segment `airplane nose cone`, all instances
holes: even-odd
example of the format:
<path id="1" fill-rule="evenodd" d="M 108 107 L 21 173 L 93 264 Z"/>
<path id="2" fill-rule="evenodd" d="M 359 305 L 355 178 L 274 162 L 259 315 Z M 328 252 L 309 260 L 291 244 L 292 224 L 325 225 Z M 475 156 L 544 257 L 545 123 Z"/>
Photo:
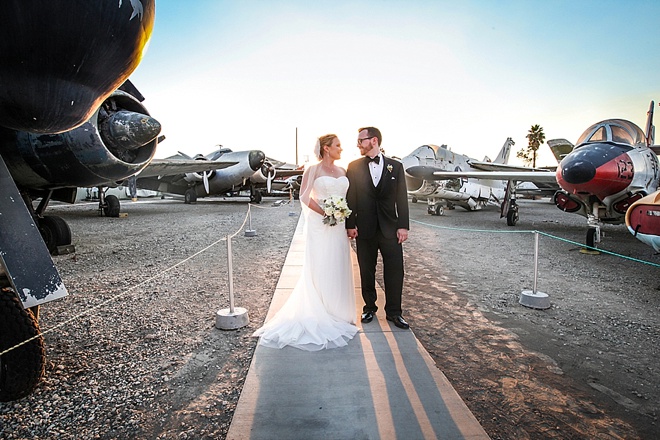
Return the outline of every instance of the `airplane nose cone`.
<path id="1" fill-rule="evenodd" d="M 99 130 L 104 142 L 108 146 L 123 150 L 132 150 L 137 149 L 152 141 L 157 137 L 161 130 L 161 124 L 155 119 L 150 116 L 135 112 L 122 110 L 115 113 L 108 118 L 99 122 Z"/>
<path id="2" fill-rule="evenodd" d="M 578 160 L 563 165 L 561 169 L 562 176 L 564 181 L 571 184 L 581 184 L 589 182 L 596 176 L 596 167 L 589 161 Z"/>
<path id="3" fill-rule="evenodd" d="M 262 151 L 256 150 L 255 150 L 249 153 L 248 159 L 250 167 L 252 170 L 256 171 L 260 169 L 265 159 L 265 155 Z"/>
<path id="4" fill-rule="evenodd" d="M 632 181 L 635 172 L 632 160 L 628 154 L 633 148 L 603 143 L 597 143 L 580 146 L 562 160 L 556 174 L 557 180 L 562 189 L 571 194 L 592 195 L 602 200 L 608 196 L 625 190 Z"/>

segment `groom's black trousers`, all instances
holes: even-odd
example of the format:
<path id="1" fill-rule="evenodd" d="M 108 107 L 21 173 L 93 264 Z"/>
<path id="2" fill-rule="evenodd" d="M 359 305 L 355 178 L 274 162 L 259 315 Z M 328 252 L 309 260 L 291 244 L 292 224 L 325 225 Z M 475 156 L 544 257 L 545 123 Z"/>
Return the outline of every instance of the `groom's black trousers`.
<path id="1" fill-rule="evenodd" d="M 359 233 L 356 240 L 357 254 L 360 271 L 362 296 L 364 300 L 363 312 L 376 312 L 377 308 L 376 302 L 377 298 L 375 277 L 378 254 L 379 249 L 382 257 L 386 300 L 385 309 L 386 315 L 391 316 L 402 315 L 401 302 L 404 273 L 403 260 L 403 249 L 397 238 L 385 238 L 379 229 L 375 237 L 367 239 L 360 239 Z"/>

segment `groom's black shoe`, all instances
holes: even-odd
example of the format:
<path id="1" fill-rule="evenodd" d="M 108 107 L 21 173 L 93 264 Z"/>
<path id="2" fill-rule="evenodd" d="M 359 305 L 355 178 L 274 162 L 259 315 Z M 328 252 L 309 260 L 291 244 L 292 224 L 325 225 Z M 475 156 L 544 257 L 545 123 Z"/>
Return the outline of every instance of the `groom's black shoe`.
<path id="1" fill-rule="evenodd" d="M 386 319 L 393 322 L 396 327 L 404 329 L 409 329 L 409 325 L 400 315 L 396 315 L 394 316 L 386 316 Z"/>
<path id="2" fill-rule="evenodd" d="M 361 322 L 366 323 L 368 323 L 372 321 L 374 317 L 374 312 L 369 311 L 367 312 L 362 313 L 361 318 Z"/>

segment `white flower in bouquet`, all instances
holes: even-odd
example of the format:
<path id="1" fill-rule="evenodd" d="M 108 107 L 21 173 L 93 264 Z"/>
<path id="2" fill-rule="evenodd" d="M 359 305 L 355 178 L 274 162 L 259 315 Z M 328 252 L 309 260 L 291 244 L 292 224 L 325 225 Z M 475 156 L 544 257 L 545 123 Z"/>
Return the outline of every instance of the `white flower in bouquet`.
<path id="1" fill-rule="evenodd" d="M 340 196 L 331 196 L 325 199 L 324 199 L 321 206 L 325 214 L 322 222 L 330 226 L 334 226 L 343 221 L 353 212 L 348 207 L 346 200 Z"/>

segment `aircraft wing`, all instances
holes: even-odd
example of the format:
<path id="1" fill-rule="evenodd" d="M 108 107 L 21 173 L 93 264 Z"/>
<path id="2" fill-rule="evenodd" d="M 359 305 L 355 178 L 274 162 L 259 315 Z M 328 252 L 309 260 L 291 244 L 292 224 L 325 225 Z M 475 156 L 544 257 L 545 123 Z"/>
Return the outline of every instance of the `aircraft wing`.
<path id="1" fill-rule="evenodd" d="M 506 170 L 502 170 L 502 164 L 491 164 L 496 166 L 500 170 L 486 171 L 475 171 L 471 170 L 465 171 L 449 171 L 439 170 L 434 167 L 418 166 L 410 167 L 405 171 L 412 176 L 427 180 L 444 180 L 460 178 L 470 178 L 486 180 L 513 180 L 521 182 L 544 183 L 556 183 L 555 173 L 551 171 L 539 170 L 530 172 L 530 168 L 522 167 L 512 167 L 515 169 Z"/>
<path id="2" fill-rule="evenodd" d="M 136 177 L 140 178 L 177 175 L 187 173 L 199 173 L 226 168 L 237 164 L 239 162 L 233 161 L 212 161 L 176 159 L 153 159 Z"/>
<path id="3" fill-rule="evenodd" d="M 518 165 L 505 164 L 489 162 L 485 162 L 469 160 L 468 162 L 470 166 L 480 171 L 486 171 L 490 172 L 497 171 L 511 171 L 534 172 L 546 172 L 549 170 L 546 168 L 534 168 Z"/>
<path id="4" fill-rule="evenodd" d="M 534 183 L 539 182 L 556 182 L 556 177 L 554 172 L 548 171 L 540 171 L 536 172 L 524 171 L 454 171 L 450 172 L 444 171 L 435 171 L 432 175 L 434 180 L 441 180 L 457 178 L 470 178 L 486 180 L 513 180 L 521 182 L 530 182 Z"/>

